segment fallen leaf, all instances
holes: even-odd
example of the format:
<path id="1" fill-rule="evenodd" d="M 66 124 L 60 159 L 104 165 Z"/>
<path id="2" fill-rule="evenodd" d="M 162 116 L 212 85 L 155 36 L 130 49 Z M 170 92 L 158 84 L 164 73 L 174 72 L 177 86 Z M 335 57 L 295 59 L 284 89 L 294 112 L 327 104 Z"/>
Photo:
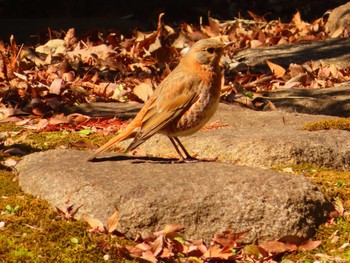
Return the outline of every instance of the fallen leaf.
<path id="1" fill-rule="evenodd" d="M 56 78 L 58 79 L 54 79 L 51 84 L 49 88 L 50 93 L 53 94 L 59 95 L 61 93 L 61 89 L 63 85 L 63 79 L 62 79 Z"/>
<path id="2" fill-rule="evenodd" d="M 152 244 L 152 249 L 154 256 L 157 256 L 162 252 L 164 244 L 164 239 L 162 235 L 160 235 Z"/>
<path id="3" fill-rule="evenodd" d="M 43 45 L 36 47 L 35 51 L 38 53 L 49 54 L 49 53 L 58 54 L 64 54 L 66 53 L 66 49 L 64 45 L 65 45 L 65 41 L 61 39 L 52 39 Z"/>
<path id="4" fill-rule="evenodd" d="M 93 231 L 104 232 L 105 230 L 105 228 L 103 224 L 100 220 L 94 218 L 86 214 L 82 214 L 80 220 L 81 220 L 88 223 L 90 227 L 90 230 Z"/>
<path id="5" fill-rule="evenodd" d="M 148 251 L 143 252 L 141 257 L 139 258 L 143 261 L 140 262 L 151 263 L 157 263 L 158 261 L 156 257 L 154 256 L 152 252 L 148 250 Z"/>
<path id="6" fill-rule="evenodd" d="M 142 250 L 143 251 L 151 250 L 151 246 L 148 244 L 144 242 L 140 243 L 134 246 L 137 248 Z"/>
<path id="7" fill-rule="evenodd" d="M 155 233 L 160 233 L 167 237 L 172 236 L 178 236 L 178 234 L 176 232 L 184 230 L 186 228 L 182 225 L 172 224 L 167 224 L 162 231 L 154 233 L 156 236 L 157 234 Z"/>
<path id="8" fill-rule="evenodd" d="M 26 119 L 20 120 L 15 122 L 15 125 L 20 126 L 21 126 L 26 124 L 30 121 L 32 120 L 28 118 Z"/>
<path id="9" fill-rule="evenodd" d="M 294 244 L 285 243 L 277 241 L 270 241 L 260 244 L 259 246 L 267 252 L 270 253 L 281 253 L 295 251 L 297 250 L 297 246 Z"/>
<path id="10" fill-rule="evenodd" d="M 27 129 L 38 130 L 44 129 L 48 124 L 48 120 L 46 119 L 40 119 L 40 121 L 38 123 L 34 124 L 25 125 L 24 127 Z"/>
<path id="11" fill-rule="evenodd" d="M 15 166 L 16 165 L 18 161 L 12 158 L 10 158 L 6 159 L 7 160 L 1 162 L 4 166 L 9 167 L 10 167 L 10 168 Z"/>
<path id="12" fill-rule="evenodd" d="M 63 112 L 62 114 L 58 114 L 52 117 L 48 120 L 48 124 L 53 125 L 69 123 L 69 118 L 65 116 L 64 116 Z"/>
<path id="13" fill-rule="evenodd" d="M 169 248 L 165 247 L 165 249 L 164 247 L 160 256 L 162 259 L 166 258 L 164 259 L 170 258 L 174 256 L 174 254 Z"/>
<path id="14" fill-rule="evenodd" d="M 116 207 L 115 210 L 113 214 L 109 217 L 108 216 L 107 223 L 107 229 L 109 233 L 111 233 L 116 230 L 118 225 L 119 219 L 119 211 Z"/>
<path id="15" fill-rule="evenodd" d="M 306 251 L 311 251 L 318 247 L 322 242 L 320 241 L 314 241 L 308 240 L 308 241 L 298 247 L 298 250 L 305 252 Z"/>
<path id="16" fill-rule="evenodd" d="M 199 240 L 190 244 L 188 247 L 187 255 L 192 256 L 199 257 L 205 253 L 208 249 L 204 243 L 203 244 L 203 240 Z"/>
<path id="17" fill-rule="evenodd" d="M 21 115 L 24 114 L 28 114 L 19 109 L 13 108 L 0 108 L 0 119 L 5 119 L 11 116 Z"/>
<path id="18" fill-rule="evenodd" d="M 70 120 L 74 121 L 76 123 L 82 123 L 90 119 L 90 117 L 89 116 L 78 113 L 73 113 L 68 115 L 67 114 L 67 118 Z"/>
<path id="19" fill-rule="evenodd" d="M 208 259 L 222 259 L 227 260 L 232 259 L 234 258 L 234 254 L 230 251 L 226 251 L 216 245 L 213 245 L 204 253 L 202 257 Z"/>
<path id="20" fill-rule="evenodd" d="M 75 30 L 74 28 L 70 28 L 67 32 L 65 37 L 64 38 L 64 42 L 66 47 L 70 47 L 71 46 L 77 42 L 77 40 L 75 36 Z"/>
<path id="21" fill-rule="evenodd" d="M 216 234 L 213 239 L 213 242 L 219 244 L 224 247 L 235 247 L 237 246 L 237 242 L 245 236 L 246 236 L 249 231 L 249 230 L 241 232 L 235 233 L 233 230 L 229 229 L 228 229 L 219 234 Z"/>
<path id="22" fill-rule="evenodd" d="M 274 63 L 268 60 L 266 60 L 266 62 L 273 74 L 276 78 L 280 78 L 283 77 L 286 71 L 285 69 L 277 64 Z"/>

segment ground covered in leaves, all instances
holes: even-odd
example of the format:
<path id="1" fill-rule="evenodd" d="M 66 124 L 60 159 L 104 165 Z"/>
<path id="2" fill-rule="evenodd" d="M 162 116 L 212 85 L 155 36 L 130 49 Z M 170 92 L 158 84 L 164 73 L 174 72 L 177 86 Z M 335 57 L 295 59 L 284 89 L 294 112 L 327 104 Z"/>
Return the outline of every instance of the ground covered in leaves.
<path id="1" fill-rule="evenodd" d="M 64 209 L 51 210 L 46 202 L 22 192 L 17 183 L 15 171 L 11 169 L 22 155 L 58 147 L 90 148 L 103 143 L 128 122 L 112 118 L 95 118 L 75 113 L 70 115 L 62 114 L 65 107 L 87 102 L 106 101 L 146 101 L 156 87 L 177 64 L 182 52 L 196 40 L 209 37 L 219 37 L 233 42 L 222 62 L 226 70 L 225 83 L 222 92 L 222 100 L 234 101 L 241 95 L 253 100 L 255 91 L 283 88 L 325 88 L 350 79 L 350 68 L 311 62 L 301 65 L 291 64 L 287 69 L 267 60 L 271 73 L 259 72 L 234 60 L 234 53 L 240 49 L 327 39 L 331 37 L 325 32 L 326 17 L 310 23 L 303 22 L 298 12 L 289 24 L 277 20 L 269 21 L 250 12 L 252 20 L 238 19 L 224 22 L 208 17 L 209 25 L 201 24 L 197 26 L 186 24 L 173 28 L 163 23 L 160 14 L 157 31 L 147 33 L 135 31 L 129 39 L 116 31 L 80 37 L 75 35 L 74 28 L 64 32 L 50 31 L 51 39 L 48 43 L 38 43 L 36 47 L 19 45 L 12 36 L 9 44 L 0 43 L 0 134 L 2 166 L 0 172 L 0 259 L 5 262 L 34 261 L 97 262 L 101 261 L 125 262 L 135 260 L 145 262 L 216 262 L 220 261 L 271 262 L 285 260 L 311 262 L 316 261 L 350 261 L 350 214 L 350 179 L 349 172 L 330 171 L 310 166 L 288 167 L 278 168 L 286 172 L 302 173 L 320 186 L 328 198 L 335 203 L 336 210 L 329 221 L 320 228 L 314 240 L 273 241 L 262 244 L 239 244 L 239 236 L 245 234 L 228 231 L 208 241 L 188 241 L 180 234 L 183 227 L 170 225 L 151 236 L 130 238 L 115 232 L 116 215 L 112 215 L 106 228 L 101 222 L 94 222 L 88 218 L 83 222 L 75 220 L 74 213 L 77 208 L 68 206 Z M 312 124 L 308 129 L 329 129 L 334 123 Z M 343 30 L 332 37 L 348 37 L 348 30 Z"/>

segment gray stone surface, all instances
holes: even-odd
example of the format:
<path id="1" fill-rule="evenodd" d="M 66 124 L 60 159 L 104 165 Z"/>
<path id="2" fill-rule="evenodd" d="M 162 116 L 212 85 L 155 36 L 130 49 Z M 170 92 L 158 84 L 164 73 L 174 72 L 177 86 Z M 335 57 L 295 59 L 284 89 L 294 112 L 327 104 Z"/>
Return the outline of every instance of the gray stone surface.
<path id="1" fill-rule="evenodd" d="M 185 163 L 187 164 L 169 163 L 168 159 L 133 157 L 123 157 L 103 158 L 98 162 L 86 162 L 85 159 L 90 152 L 58 149 L 26 155 L 17 166 L 20 185 L 24 191 L 48 200 L 51 205 L 63 209 L 67 200 L 77 205 L 83 205 L 80 211 L 105 222 L 108 216 L 112 214 L 115 206 L 120 209 L 118 230 L 132 236 L 139 232 L 147 232 L 162 229 L 165 224 L 182 224 L 187 226 L 186 236 L 191 239 L 209 238 L 216 232 L 229 228 L 239 231 L 251 230 L 244 241 L 252 241 L 277 239 L 287 235 L 295 235 L 308 238 L 313 235 L 317 226 L 323 221 L 330 207 L 319 190 L 303 176 L 293 175 L 266 170 L 215 162 Z"/>
<path id="2" fill-rule="evenodd" d="M 282 164 L 301 163 L 310 163 L 335 169 L 341 169 L 346 170 L 350 169 L 350 148 L 349 131 L 335 130 L 327 130 L 311 132 L 303 130 L 303 126 L 308 123 L 320 120 L 331 119 L 335 117 L 316 115 L 310 115 L 295 113 L 286 113 L 277 111 L 271 112 L 258 112 L 231 105 L 221 105 L 220 110 L 216 115 L 213 121 L 219 121 L 229 126 L 218 129 L 200 132 L 192 136 L 185 137 L 181 140 L 190 153 L 198 155 L 201 158 L 215 158 L 219 161 L 237 164 L 242 164 L 254 167 L 260 167 L 267 168 Z M 152 138 L 139 148 L 149 154 L 159 156 L 167 156 L 173 153 L 172 157 L 176 157 L 176 154 L 168 139 L 160 135 Z"/>
<path id="3" fill-rule="evenodd" d="M 335 38 L 337 39 L 332 39 L 312 41 L 302 41 L 297 43 L 282 45 L 276 45 L 264 47 L 242 49 L 235 54 L 235 59 L 241 62 L 247 64 L 255 70 L 263 72 L 271 72 L 266 63 L 266 60 L 270 60 L 275 63 L 287 69 L 291 63 L 301 64 L 312 61 L 330 65 L 333 64 L 343 68 L 350 66 L 350 56 L 349 52 L 350 42 L 350 38 Z"/>
<path id="4" fill-rule="evenodd" d="M 180 139 L 190 153 L 201 158 L 217 159 L 218 161 L 263 168 L 267 168 L 282 164 L 309 163 L 334 169 L 346 170 L 350 169 L 350 148 L 349 131 L 339 130 L 327 130 L 310 132 L 303 130 L 303 126 L 308 123 L 328 119 L 334 119 L 338 117 L 323 115 L 313 115 L 280 111 L 267 112 L 255 111 L 237 106 L 220 104 L 218 112 L 209 124 L 221 123 L 222 128 L 201 131 L 191 136 Z M 168 139 L 161 135 L 156 135 L 137 148 L 150 155 L 162 157 L 178 157 L 173 147 Z M 103 115 L 114 113 L 120 117 L 124 116 L 122 110 L 115 110 L 120 104 L 103 104 Z M 89 105 L 89 110 L 98 115 L 100 107 L 99 105 Z M 130 141 L 119 143 L 118 146 L 126 148 Z M 129 113 L 134 105 L 129 108 L 123 110 Z M 83 105 L 80 112 L 85 112 Z"/>
<path id="5" fill-rule="evenodd" d="M 338 85 L 337 86 L 324 89 L 285 89 L 270 91 L 261 91 L 260 93 L 262 97 L 269 100 L 280 110 L 287 112 L 294 112 L 310 114 L 319 114 L 337 116 L 346 117 L 350 117 L 350 82 L 346 82 Z"/>

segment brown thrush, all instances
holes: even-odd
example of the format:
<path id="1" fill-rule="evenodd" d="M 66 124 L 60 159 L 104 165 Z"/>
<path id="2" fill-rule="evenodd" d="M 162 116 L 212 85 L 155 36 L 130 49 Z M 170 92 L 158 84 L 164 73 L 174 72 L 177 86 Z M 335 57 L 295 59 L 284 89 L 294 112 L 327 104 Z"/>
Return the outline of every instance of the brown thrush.
<path id="1" fill-rule="evenodd" d="M 113 146 L 116 143 L 133 137 L 134 139 L 125 151 L 131 151 L 137 147 L 155 134 L 159 133 L 167 136 L 174 146 L 182 161 L 194 160 L 177 137 L 192 135 L 204 126 L 216 111 L 219 103 L 220 93 L 222 82 L 222 71 L 219 64 L 225 45 L 222 41 L 216 38 L 200 40 L 194 44 L 188 52 L 181 60 L 177 67 L 163 80 L 143 107 L 130 124 L 118 134 L 88 157 L 88 161 L 94 159 L 97 155 Z"/>

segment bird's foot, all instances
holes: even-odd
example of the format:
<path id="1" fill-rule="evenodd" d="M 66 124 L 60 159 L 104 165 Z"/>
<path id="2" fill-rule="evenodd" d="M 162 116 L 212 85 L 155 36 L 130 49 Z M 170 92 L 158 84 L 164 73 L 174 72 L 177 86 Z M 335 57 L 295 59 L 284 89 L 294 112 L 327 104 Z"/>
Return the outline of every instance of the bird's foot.
<path id="1" fill-rule="evenodd" d="M 190 156 L 189 157 L 183 158 L 181 158 L 175 161 L 174 163 L 191 163 L 200 162 L 201 160 Z"/>

